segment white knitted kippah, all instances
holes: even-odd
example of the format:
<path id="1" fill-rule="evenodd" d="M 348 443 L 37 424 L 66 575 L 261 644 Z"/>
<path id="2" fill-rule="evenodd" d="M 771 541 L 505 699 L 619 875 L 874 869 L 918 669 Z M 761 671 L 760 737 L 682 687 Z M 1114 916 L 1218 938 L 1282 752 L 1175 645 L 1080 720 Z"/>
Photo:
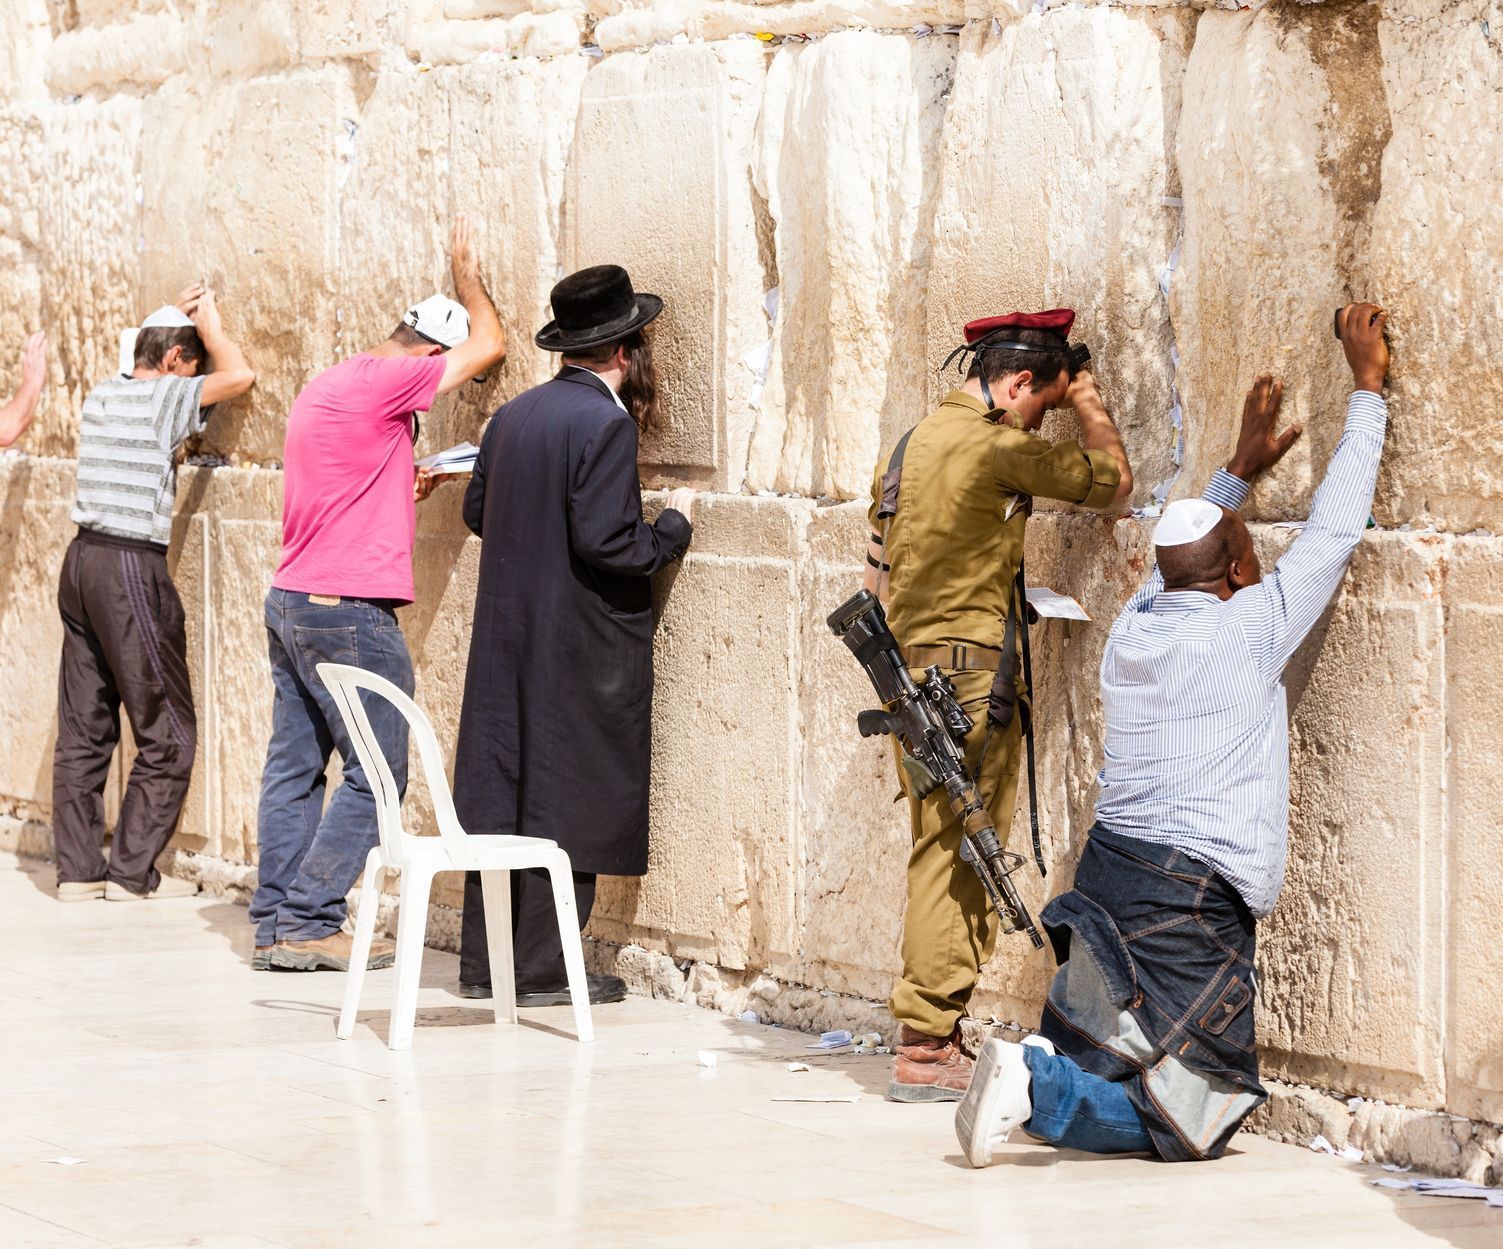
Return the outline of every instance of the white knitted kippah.
<path id="1" fill-rule="evenodd" d="M 139 329 L 132 327 L 121 331 L 119 346 L 119 372 L 127 377 L 133 372 L 135 345 L 141 329 L 154 328 L 186 328 L 194 325 L 192 319 L 177 306 L 168 304 L 159 308 L 146 318 Z"/>
<path id="2" fill-rule="evenodd" d="M 190 328 L 195 324 L 190 317 L 175 305 L 168 304 L 159 308 L 148 316 L 142 323 L 141 328 Z"/>
<path id="3" fill-rule="evenodd" d="M 1209 533 L 1222 519 L 1224 511 L 1217 505 L 1202 498 L 1176 500 L 1167 506 L 1156 526 L 1153 537 L 1155 547 L 1165 547 L 1183 545 L 1193 542 Z"/>

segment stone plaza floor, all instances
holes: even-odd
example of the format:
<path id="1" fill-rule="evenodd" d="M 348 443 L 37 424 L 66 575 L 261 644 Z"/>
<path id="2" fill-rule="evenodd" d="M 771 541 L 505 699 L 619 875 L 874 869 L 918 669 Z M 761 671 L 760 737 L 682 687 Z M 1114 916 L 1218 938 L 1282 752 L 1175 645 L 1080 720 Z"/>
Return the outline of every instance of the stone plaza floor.
<path id="1" fill-rule="evenodd" d="M 251 972 L 245 910 L 214 897 L 136 905 L 54 902 L 51 866 L 0 855 L 0 1247 L 34 1249 L 93 1246 L 216 1249 L 445 1246 L 738 1247 L 752 1249 L 1103 1246 L 1317 1246 L 1322 1249 L 1503 1245 L 1503 1209 L 1372 1188 L 1377 1171 L 1244 1134 L 1221 1162 L 1173 1167 L 1137 1158 L 1100 1159 L 1024 1143 L 1002 1147 L 1000 1164 L 979 1172 L 964 1165 L 952 1133 L 952 1107 L 886 1104 L 887 1058 L 809 1055 L 809 1036 L 642 997 L 596 1009 L 597 1043 L 577 1045 L 568 1009 L 526 1011 L 520 1027 L 496 1027 L 485 1004 L 455 998 L 456 959 L 429 951 L 414 1048 L 402 1054 L 384 1048 L 391 972 L 372 973 L 357 1035 L 342 1043 L 333 1034 L 342 976 Z M 781 1098 L 858 1098 L 826 1103 Z"/>

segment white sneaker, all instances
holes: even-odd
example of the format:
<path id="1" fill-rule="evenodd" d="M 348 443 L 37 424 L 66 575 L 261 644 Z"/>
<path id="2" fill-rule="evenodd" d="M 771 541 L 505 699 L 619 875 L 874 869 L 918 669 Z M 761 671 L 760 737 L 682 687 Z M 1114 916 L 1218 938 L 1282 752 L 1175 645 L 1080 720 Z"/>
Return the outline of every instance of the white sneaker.
<path id="1" fill-rule="evenodd" d="M 101 880 L 86 882 L 58 882 L 56 897 L 59 902 L 68 903 L 94 900 L 105 896 L 106 882 Z"/>
<path id="2" fill-rule="evenodd" d="M 992 1039 L 985 1042 L 976 1058 L 971 1082 L 957 1109 L 955 1124 L 957 1137 L 964 1153 L 973 1167 L 983 1167 L 990 1164 L 995 1146 L 1006 1141 L 1012 1131 L 1031 1117 L 1031 1077 L 1023 1050 L 1023 1045 L 1032 1045 L 1053 1055 L 1054 1046 L 1042 1036 L 1030 1036 L 1021 1044 Z"/>
<path id="3" fill-rule="evenodd" d="M 112 881 L 106 883 L 104 894 L 105 899 L 111 901 L 132 901 L 187 897 L 196 895 L 200 890 L 197 883 L 170 876 L 166 874 L 161 874 L 157 887 L 148 893 L 143 894 L 132 891 Z"/>

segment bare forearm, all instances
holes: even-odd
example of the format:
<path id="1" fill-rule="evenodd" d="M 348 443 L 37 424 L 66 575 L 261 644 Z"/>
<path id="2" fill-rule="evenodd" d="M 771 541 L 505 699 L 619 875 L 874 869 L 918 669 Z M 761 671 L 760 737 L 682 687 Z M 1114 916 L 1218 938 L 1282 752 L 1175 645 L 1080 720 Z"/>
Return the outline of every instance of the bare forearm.
<path id="1" fill-rule="evenodd" d="M 221 329 L 206 333 L 200 330 L 200 336 L 209 355 L 213 372 L 230 371 L 245 372 L 251 369 L 242 349 Z"/>
<path id="2" fill-rule="evenodd" d="M 496 360 L 505 355 L 505 335 L 493 302 L 478 271 L 474 270 L 456 275 L 456 292 L 461 303 L 470 317 L 470 337 L 491 344 Z"/>
<path id="3" fill-rule="evenodd" d="M 29 426 L 35 414 L 42 387 L 23 385 L 11 401 L 0 407 L 0 447 L 8 447 L 18 440 Z"/>

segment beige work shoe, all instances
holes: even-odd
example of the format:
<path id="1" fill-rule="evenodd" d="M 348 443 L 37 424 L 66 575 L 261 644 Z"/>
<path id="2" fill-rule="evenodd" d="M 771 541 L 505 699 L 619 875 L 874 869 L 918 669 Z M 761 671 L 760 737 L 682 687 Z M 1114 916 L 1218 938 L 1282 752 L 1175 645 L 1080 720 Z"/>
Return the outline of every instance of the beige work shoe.
<path id="1" fill-rule="evenodd" d="M 197 883 L 170 876 L 161 873 L 158 885 L 148 893 L 138 893 L 112 881 L 105 883 L 104 896 L 107 901 L 134 901 L 189 897 L 197 895 L 200 889 Z"/>
<path id="2" fill-rule="evenodd" d="M 56 897 L 59 902 L 67 903 L 88 901 L 105 897 L 106 881 L 73 882 L 58 882 Z"/>
<path id="3" fill-rule="evenodd" d="M 348 971 L 353 950 L 353 936 L 342 929 L 318 939 L 307 941 L 280 941 L 271 948 L 270 967 L 283 970 L 308 971 L 324 970 Z M 396 949 L 391 941 L 377 938 L 372 940 L 367 966 L 368 970 L 379 970 L 393 966 Z"/>

